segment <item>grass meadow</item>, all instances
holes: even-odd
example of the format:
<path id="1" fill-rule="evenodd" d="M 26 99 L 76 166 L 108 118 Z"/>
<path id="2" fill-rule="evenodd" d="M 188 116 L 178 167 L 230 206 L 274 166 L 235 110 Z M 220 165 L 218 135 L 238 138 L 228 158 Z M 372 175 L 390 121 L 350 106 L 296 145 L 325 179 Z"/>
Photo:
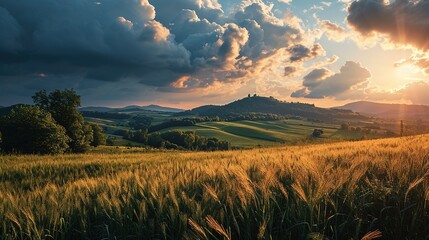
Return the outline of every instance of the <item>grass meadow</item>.
<path id="1" fill-rule="evenodd" d="M 219 152 L 143 152 L 117 149 L 89 154 L 44 156 L 30 155 L 24 156 L 8 155 L 0 156 L 0 239 L 315 239 L 376 239 L 427 239 L 429 235 L 429 135 L 422 136 L 350 142 Z"/>

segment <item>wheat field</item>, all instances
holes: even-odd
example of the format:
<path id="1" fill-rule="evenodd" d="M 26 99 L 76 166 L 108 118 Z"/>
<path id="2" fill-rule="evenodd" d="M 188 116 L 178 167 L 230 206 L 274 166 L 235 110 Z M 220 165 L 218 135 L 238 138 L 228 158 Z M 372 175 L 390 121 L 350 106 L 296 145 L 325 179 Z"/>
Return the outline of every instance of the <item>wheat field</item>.
<path id="1" fill-rule="evenodd" d="M 0 239 L 366 239 L 424 239 L 429 237 L 429 135 L 422 136 L 352 142 L 220 152 L 154 152 L 94 153 L 79 155 L 38 156 L 34 155 L 21 156 L 11 155 L 0 156 Z"/>

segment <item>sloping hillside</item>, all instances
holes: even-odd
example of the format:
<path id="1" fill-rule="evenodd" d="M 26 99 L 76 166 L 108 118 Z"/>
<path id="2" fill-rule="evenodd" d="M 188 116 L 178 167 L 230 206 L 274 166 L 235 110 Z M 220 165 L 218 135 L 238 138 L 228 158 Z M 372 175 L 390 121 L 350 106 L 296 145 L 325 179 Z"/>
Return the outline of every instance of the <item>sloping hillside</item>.
<path id="1" fill-rule="evenodd" d="M 254 96 L 241 99 L 222 106 L 209 105 L 203 106 L 177 114 L 177 116 L 184 116 L 188 115 L 213 117 L 217 116 L 225 118 L 233 117 L 242 114 L 253 113 L 276 114 L 288 117 L 299 117 L 314 120 L 335 122 L 339 122 L 345 120 L 365 120 L 370 119 L 366 116 L 360 115 L 348 110 L 336 109 L 328 109 L 316 107 L 314 105 L 310 104 L 287 102 L 281 101 L 271 97 L 266 97 Z"/>

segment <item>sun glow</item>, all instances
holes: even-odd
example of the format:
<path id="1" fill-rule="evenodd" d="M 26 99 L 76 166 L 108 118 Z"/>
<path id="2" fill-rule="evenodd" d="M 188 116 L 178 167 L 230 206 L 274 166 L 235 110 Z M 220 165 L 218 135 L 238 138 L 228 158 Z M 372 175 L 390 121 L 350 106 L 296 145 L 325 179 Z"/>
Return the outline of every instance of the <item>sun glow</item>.
<path id="1" fill-rule="evenodd" d="M 415 78 L 415 77 L 420 71 L 420 69 L 414 65 L 410 64 L 404 64 L 402 65 L 397 67 L 395 72 L 396 76 L 400 78 L 405 80 L 406 79 Z"/>

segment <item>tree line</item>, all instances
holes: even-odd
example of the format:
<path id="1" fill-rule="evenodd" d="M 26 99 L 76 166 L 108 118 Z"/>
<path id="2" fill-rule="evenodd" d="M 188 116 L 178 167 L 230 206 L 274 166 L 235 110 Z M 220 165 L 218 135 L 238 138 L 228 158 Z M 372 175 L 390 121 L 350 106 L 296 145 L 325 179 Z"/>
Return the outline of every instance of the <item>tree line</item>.
<path id="1" fill-rule="evenodd" d="M 0 150 L 5 153 L 42 154 L 75 153 L 82 153 L 88 151 L 91 146 L 96 147 L 100 145 L 105 145 L 107 140 L 102 128 L 97 124 L 85 122 L 83 114 L 77 110 L 81 104 L 80 96 L 72 89 L 58 90 L 48 93 L 44 90 L 37 92 L 32 96 L 34 105 L 19 105 L 15 107 L 7 114 L 0 117 Z M 207 151 L 231 149 L 231 143 L 214 138 L 207 138 L 199 136 L 192 132 L 175 131 L 162 133 L 156 132 L 149 134 L 150 131 L 155 131 L 174 126 L 192 126 L 197 122 L 209 120 L 206 118 L 184 119 L 174 119 L 156 126 L 150 126 L 153 118 L 144 116 L 135 116 L 131 118 L 130 125 L 136 131 L 123 131 L 122 137 L 151 147 L 158 148 L 189 150 L 203 150 Z M 115 115 L 115 117 L 123 117 Z"/>
<path id="2" fill-rule="evenodd" d="M 81 103 L 80 97 L 73 89 L 66 89 L 64 90 L 56 90 L 48 94 L 45 90 L 40 91 L 35 93 L 33 97 L 34 105 L 20 105 L 10 111 L 10 113 L 0 118 L 0 147 L 3 153 L 25 153 L 50 154 L 70 152 L 75 153 L 81 153 L 87 151 L 91 145 L 95 147 L 106 144 L 106 138 L 100 125 L 85 122 L 83 116 L 78 110 Z"/>
<path id="3" fill-rule="evenodd" d="M 149 134 L 147 129 L 140 129 L 136 131 L 127 131 L 123 132 L 123 138 L 125 139 L 144 144 L 151 147 L 158 148 L 174 149 L 185 150 L 198 150 L 205 151 L 226 150 L 231 150 L 231 145 L 228 141 L 220 140 L 216 138 L 207 138 L 200 136 L 196 135 L 195 132 L 189 131 L 184 132 L 182 131 L 170 131 L 162 133 L 156 132 Z"/>

